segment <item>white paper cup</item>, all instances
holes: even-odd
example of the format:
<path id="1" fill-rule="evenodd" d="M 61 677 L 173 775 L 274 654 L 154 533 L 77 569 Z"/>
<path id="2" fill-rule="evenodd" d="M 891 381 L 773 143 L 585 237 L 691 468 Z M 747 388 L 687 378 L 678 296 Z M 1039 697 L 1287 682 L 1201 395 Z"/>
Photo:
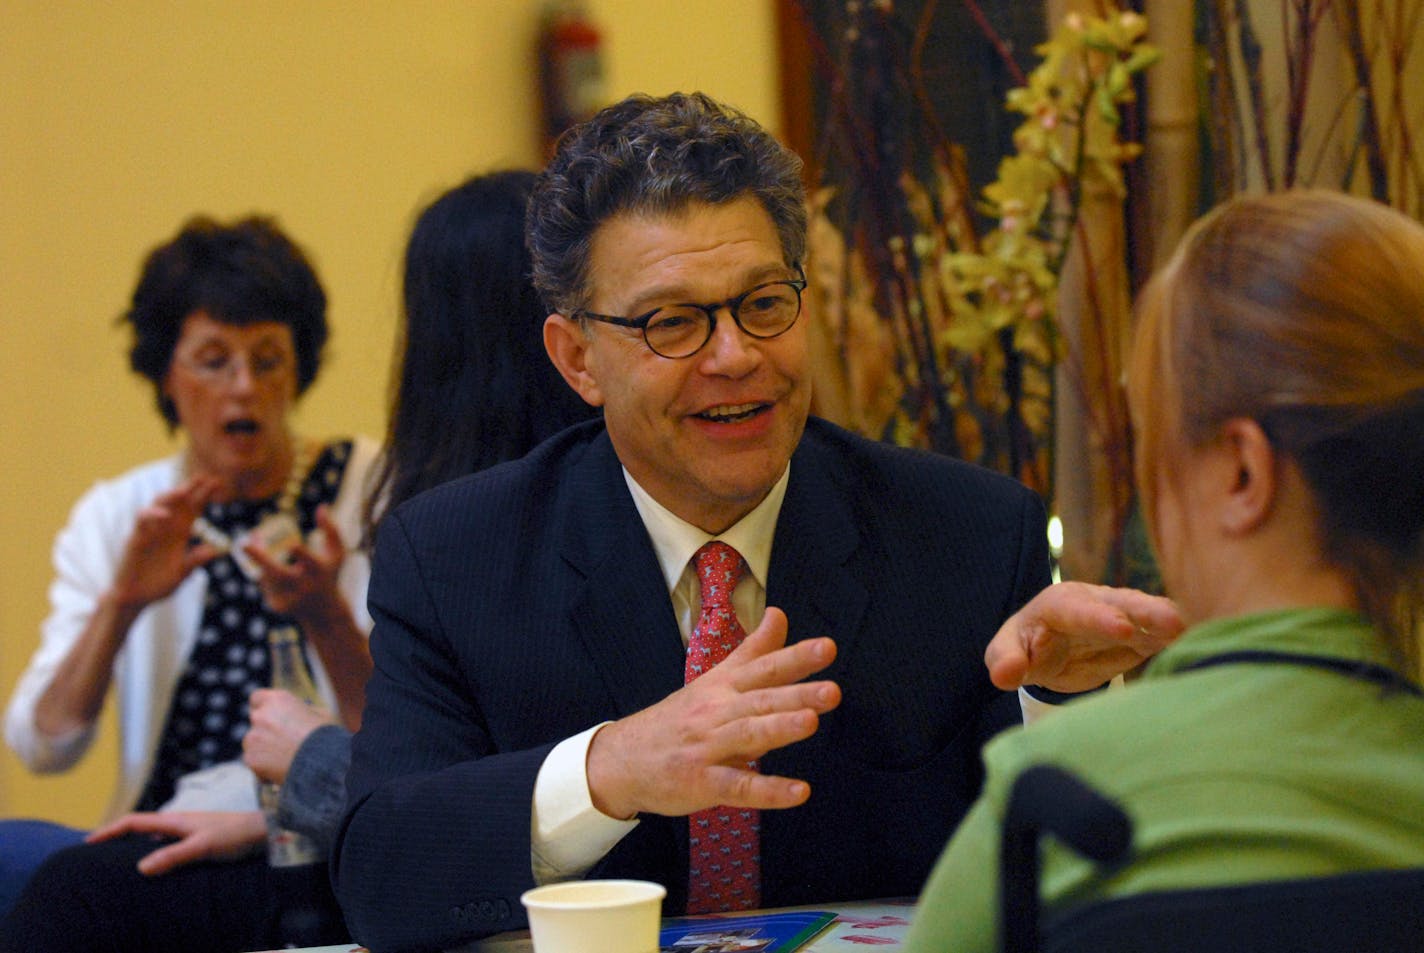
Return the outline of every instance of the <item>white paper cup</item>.
<path id="1" fill-rule="evenodd" d="M 546 885 L 525 892 L 520 898 L 527 911 L 535 953 L 654 953 L 658 952 L 661 903 L 667 891 L 661 884 L 632 880 L 585 880 Z"/>

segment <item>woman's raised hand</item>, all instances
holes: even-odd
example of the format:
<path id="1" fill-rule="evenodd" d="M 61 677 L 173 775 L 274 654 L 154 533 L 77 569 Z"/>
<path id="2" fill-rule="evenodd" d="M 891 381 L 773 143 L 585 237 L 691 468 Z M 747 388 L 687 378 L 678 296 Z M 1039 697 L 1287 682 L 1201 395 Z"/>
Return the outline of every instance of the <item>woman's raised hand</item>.
<path id="1" fill-rule="evenodd" d="M 169 595 L 195 569 L 219 555 L 221 550 L 205 542 L 190 546 L 192 526 L 204 507 L 223 486 L 221 479 L 206 475 L 197 475 L 185 481 L 176 488 L 161 495 L 139 512 L 134 529 L 127 542 L 113 584 L 113 593 L 121 606 L 137 610 Z"/>
<path id="2" fill-rule="evenodd" d="M 317 528 L 311 539 L 284 550 L 279 556 L 253 540 L 245 543 L 242 550 L 261 570 L 260 585 L 264 601 L 274 612 L 295 617 L 300 621 L 315 619 L 335 611 L 335 603 L 345 604 L 337 584 L 338 575 L 346 555 L 345 544 L 327 506 L 322 504 L 316 511 Z"/>

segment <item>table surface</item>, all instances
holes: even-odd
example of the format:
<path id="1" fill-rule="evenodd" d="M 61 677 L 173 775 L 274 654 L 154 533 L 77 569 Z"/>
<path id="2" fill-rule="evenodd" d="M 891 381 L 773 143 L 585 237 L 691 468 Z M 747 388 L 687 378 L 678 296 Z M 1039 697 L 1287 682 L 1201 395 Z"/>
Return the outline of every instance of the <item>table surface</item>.
<path id="1" fill-rule="evenodd" d="M 800 949 L 800 953 L 847 953 L 852 950 L 864 953 L 866 946 L 898 947 L 908 928 L 913 909 L 913 899 L 898 900 L 859 901 L 779 909 L 828 910 L 838 914 L 832 924 Z M 516 931 L 499 935 L 461 947 L 451 953 L 533 953 L 527 931 Z M 268 951 L 268 953 L 364 953 L 364 948 L 351 943 L 284 951 Z"/>

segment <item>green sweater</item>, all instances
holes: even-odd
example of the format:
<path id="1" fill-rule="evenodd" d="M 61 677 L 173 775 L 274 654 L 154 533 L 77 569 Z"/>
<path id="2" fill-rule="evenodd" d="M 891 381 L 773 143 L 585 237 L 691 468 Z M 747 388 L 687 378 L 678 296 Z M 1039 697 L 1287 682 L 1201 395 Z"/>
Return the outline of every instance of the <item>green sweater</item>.
<path id="1" fill-rule="evenodd" d="M 1151 663 L 1142 679 L 1123 689 L 1072 704 L 1025 729 L 1004 733 L 985 747 L 985 789 L 944 851 L 923 891 L 904 950 L 967 953 L 998 950 L 998 853 L 1002 819 L 1011 783 L 1030 764 L 1053 763 L 1067 768 L 1120 803 L 1134 819 L 1134 860 L 1111 877 L 1048 837 L 1042 848 L 1042 897 L 1049 908 L 1146 891 L 1312 876 L 1376 868 L 1424 866 L 1424 698 L 1333 671 L 1294 664 L 1230 663 L 1184 673 L 1182 668 L 1232 650 L 1269 650 L 1388 665 L 1388 656 L 1379 637 L 1355 614 L 1331 609 L 1298 609 L 1219 620 L 1193 628 Z"/>

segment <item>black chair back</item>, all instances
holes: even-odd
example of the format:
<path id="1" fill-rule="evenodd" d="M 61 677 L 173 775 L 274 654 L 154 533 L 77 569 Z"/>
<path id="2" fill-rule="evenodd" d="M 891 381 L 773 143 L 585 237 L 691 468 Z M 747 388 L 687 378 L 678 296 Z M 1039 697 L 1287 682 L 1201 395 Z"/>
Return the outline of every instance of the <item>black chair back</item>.
<path id="1" fill-rule="evenodd" d="M 1424 950 L 1424 869 L 1366 871 L 1318 878 L 1141 894 L 1088 905 L 1068 912 L 1044 926 L 1043 953 L 1315 953 L 1399 953 Z"/>
<path id="2" fill-rule="evenodd" d="M 1080 853 L 1106 865 L 1127 858 L 1131 847 L 1132 829 L 1130 820 L 1120 807 L 1061 768 L 1046 764 L 1029 767 L 1017 778 L 1011 790 L 1002 831 L 1000 872 L 1001 946 L 1004 953 L 1035 953 L 1039 948 L 1039 835 L 1049 832 Z"/>
<path id="3" fill-rule="evenodd" d="M 1145 893 L 1088 904 L 1042 919 L 1038 900 L 1039 835 L 1049 832 L 1079 852 L 1107 866 L 1123 862 L 1130 854 L 1131 822 L 1118 806 L 1059 767 L 1037 766 L 1025 771 L 1015 783 L 1006 812 L 1001 859 L 1001 947 L 1004 953 L 1401 953 L 1424 950 L 1424 869 L 1373 870 L 1324 877 Z"/>

